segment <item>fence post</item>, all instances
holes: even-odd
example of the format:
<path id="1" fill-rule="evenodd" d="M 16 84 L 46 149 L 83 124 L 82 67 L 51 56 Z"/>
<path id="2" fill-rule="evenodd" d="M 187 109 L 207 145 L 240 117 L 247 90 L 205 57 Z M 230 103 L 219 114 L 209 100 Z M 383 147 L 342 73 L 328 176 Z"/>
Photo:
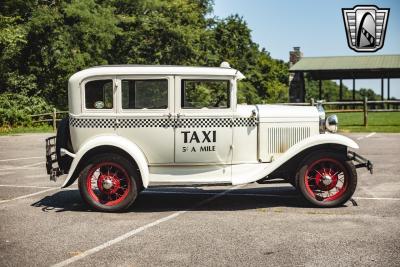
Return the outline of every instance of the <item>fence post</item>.
<path id="1" fill-rule="evenodd" d="M 368 104 L 368 98 L 366 97 L 364 97 L 363 101 L 363 105 L 364 121 L 364 126 L 367 127 L 368 125 L 368 107 L 367 102 Z"/>
<path id="2" fill-rule="evenodd" d="M 53 131 L 56 131 L 56 121 L 57 117 L 56 108 L 53 108 L 52 120 L 53 124 Z"/>
<path id="3" fill-rule="evenodd" d="M 314 98 L 311 98 L 311 103 L 310 101 L 311 106 L 314 106 L 315 104 Z"/>

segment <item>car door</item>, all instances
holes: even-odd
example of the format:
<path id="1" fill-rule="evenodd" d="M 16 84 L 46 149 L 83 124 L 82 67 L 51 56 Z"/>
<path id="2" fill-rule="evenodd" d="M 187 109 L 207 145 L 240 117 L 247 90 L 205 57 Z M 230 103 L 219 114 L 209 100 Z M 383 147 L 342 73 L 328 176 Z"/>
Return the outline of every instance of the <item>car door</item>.
<path id="1" fill-rule="evenodd" d="M 231 103 L 232 87 L 231 77 L 224 77 L 206 78 L 203 76 L 177 76 L 175 79 L 175 109 L 176 113 L 175 132 L 175 163 L 202 164 L 230 164 L 232 157 L 232 105 Z"/>
<path id="2" fill-rule="evenodd" d="M 174 76 L 155 75 L 147 76 L 129 75 L 127 76 L 118 76 L 117 82 L 118 88 L 118 111 L 116 123 L 117 133 L 138 145 L 145 155 L 149 164 L 174 164 L 174 116 L 172 115 L 174 111 Z"/>

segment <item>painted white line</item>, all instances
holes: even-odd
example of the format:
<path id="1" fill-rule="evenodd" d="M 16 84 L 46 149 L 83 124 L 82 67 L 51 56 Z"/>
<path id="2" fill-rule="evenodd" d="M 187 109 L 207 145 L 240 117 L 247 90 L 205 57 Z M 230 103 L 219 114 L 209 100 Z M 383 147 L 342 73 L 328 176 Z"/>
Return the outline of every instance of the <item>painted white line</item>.
<path id="1" fill-rule="evenodd" d="M 354 199 L 369 200 L 385 200 L 400 201 L 400 198 L 387 198 L 371 197 L 353 197 Z"/>
<path id="2" fill-rule="evenodd" d="M 111 246 L 124 240 L 150 228 L 175 218 L 191 210 L 189 208 L 188 210 L 184 210 L 176 212 L 172 214 L 140 227 L 126 233 L 114 239 L 108 241 L 102 244 L 91 249 L 87 250 L 80 254 L 65 260 L 54 265 L 51 266 L 56 267 L 61 267 L 75 262 L 81 259 L 91 255 Z M 220 193 L 216 194 L 212 197 L 200 202 L 191 209 L 198 207 L 207 203 L 226 194 L 231 191 L 239 188 L 245 185 L 238 185 Z"/>
<path id="3" fill-rule="evenodd" d="M 46 178 L 50 176 L 47 174 L 46 175 L 42 174 L 39 174 L 35 175 L 28 175 L 23 177 L 28 178 Z"/>
<path id="4" fill-rule="evenodd" d="M 37 166 L 41 164 L 43 164 L 46 162 L 40 162 L 32 164 L 16 167 L 14 167 L 4 168 L 0 169 L 0 171 L 7 170 L 12 170 L 25 169 Z"/>
<path id="5" fill-rule="evenodd" d="M 26 185 L 0 185 L 0 187 L 7 187 L 22 188 L 43 188 L 41 189 L 46 188 L 59 188 L 57 187 L 40 186 Z"/>
<path id="6" fill-rule="evenodd" d="M 371 137 L 375 135 L 376 133 L 377 132 L 373 132 L 365 136 L 361 136 L 356 139 L 358 140 L 362 140 L 362 139 Z"/>
<path id="7" fill-rule="evenodd" d="M 43 159 L 46 157 L 42 156 L 40 157 L 31 157 L 19 158 L 5 159 L 1 159 L 0 162 L 9 161 L 25 160 L 30 159 L 37 159 L 41 158 Z"/>
<path id="8" fill-rule="evenodd" d="M 0 203 L 0 204 L 12 201 L 21 199 L 28 198 L 32 196 L 35 196 L 49 191 L 59 189 L 57 188 L 52 188 L 44 190 L 38 192 L 26 195 L 21 196 L 14 198 L 5 200 L 1 200 Z"/>
<path id="9" fill-rule="evenodd" d="M 365 137 L 368 138 L 374 136 L 376 133 L 377 132 L 373 132 L 369 134 Z"/>

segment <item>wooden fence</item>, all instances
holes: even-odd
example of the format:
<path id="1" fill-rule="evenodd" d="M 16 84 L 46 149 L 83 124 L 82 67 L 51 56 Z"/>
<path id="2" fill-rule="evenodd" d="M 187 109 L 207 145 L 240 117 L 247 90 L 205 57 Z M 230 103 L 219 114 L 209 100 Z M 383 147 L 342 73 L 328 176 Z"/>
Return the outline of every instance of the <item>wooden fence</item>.
<path id="1" fill-rule="evenodd" d="M 345 101 L 321 102 L 317 102 L 312 98 L 310 102 L 304 103 L 278 103 L 283 105 L 304 106 L 312 106 L 321 103 L 324 107 L 328 106 L 330 107 L 325 109 L 327 113 L 342 113 L 363 112 L 364 122 L 364 126 L 368 126 L 368 112 L 399 112 L 400 100 L 396 100 L 370 101 L 366 98 L 361 101 Z M 57 121 L 60 121 L 63 114 L 67 114 L 69 111 L 58 111 L 54 108 L 52 113 L 48 113 L 36 114 L 31 116 L 33 123 L 45 123 L 43 122 L 51 123 L 55 132 L 57 125 Z M 370 105 L 379 106 L 379 109 L 375 108 L 368 108 Z M 337 106 L 340 108 L 333 109 L 329 109 L 333 106 Z M 385 104 L 387 108 L 385 110 Z M 346 107 L 352 107 L 349 109 Z"/>
<path id="2" fill-rule="evenodd" d="M 368 101 L 366 97 L 361 101 L 340 101 L 326 102 L 322 101 L 317 103 L 314 99 L 307 103 L 281 103 L 287 105 L 291 105 L 298 106 L 296 105 L 304 106 L 308 106 L 315 105 L 318 103 L 322 104 L 325 108 L 327 113 L 345 113 L 362 112 L 364 117 L 363 124 L 364 126 L 368 126 L 368 112 L 400 112 L 399 106 L 400 104 L 400 100 L 378 100 L 380 101 L 372 100 Z M 331 110 L 332 106 L 337 106 L 338 108 Z M 373 104 L 374 108 L 368 108 Z M 325 107 L 329 105 L 329 108 Z M 375 108 L 379 106 L 381 108 Z"/>
<path id="3" fill-rule="evenodd" d="M 57 111 L 54 107 L 53 112 L 47 113 L 38 114 L 30 115 L 31 118 L 33 123 L 51 123 L 54 131 L 56 131 L 57 127 L 57 122 L 62 120 L 61 119 L 62 114 L 68 114 L 68 111 Z"/>

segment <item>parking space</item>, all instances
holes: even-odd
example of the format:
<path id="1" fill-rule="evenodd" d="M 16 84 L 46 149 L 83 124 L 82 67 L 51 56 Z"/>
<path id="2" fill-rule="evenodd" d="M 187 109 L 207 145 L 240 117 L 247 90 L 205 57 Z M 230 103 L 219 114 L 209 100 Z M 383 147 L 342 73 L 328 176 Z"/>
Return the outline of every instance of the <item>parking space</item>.
<path id="1" fill-rule="evenodd" d="M 111 265 L 115 266 L 182 265 L 248 265 L 255 266 L 278 265 L 369 265 L 400 266 L 400 166 L 398 158 L 400 151 L 400 134 L 347 134 L 361 146 L 360 153 L 375 163 L 374 176 L 363 169 L 359 170 L 359 185 L 354 197 L 355 203 L 348 202 L 344 207 L 329 209 L 312 208 L 299 198 L 294 188 L 287 184 L 252 184 L 241 186 L 156 187 L 144 191 L 128 212 L 113 214 L 93 212 L 83 203 L 76 186 L 66 189 L 58 189 L 63 181 L 51 182 L 45 173 L 44 154 L 44 139 L 49 135 L 39 134 L 0 137 L 0 266 L 46 266 L 55 264 L 73 266 Z"/>

